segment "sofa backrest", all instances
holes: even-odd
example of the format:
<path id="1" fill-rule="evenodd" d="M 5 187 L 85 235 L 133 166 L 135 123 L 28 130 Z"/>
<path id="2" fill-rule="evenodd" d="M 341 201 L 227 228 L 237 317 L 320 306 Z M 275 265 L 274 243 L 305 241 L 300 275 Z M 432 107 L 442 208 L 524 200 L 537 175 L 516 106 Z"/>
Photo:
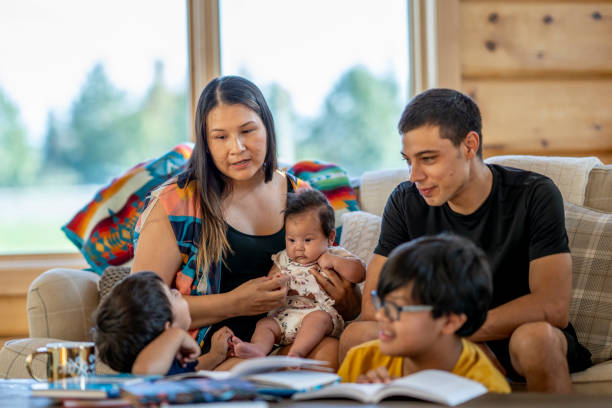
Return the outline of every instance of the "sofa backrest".
<path id="1" fill-rule="evenodd" d="M 612 212 L 612 165 L 603 165 L 600 160 L 594 157 L 576 158 L 533 156 L 496 156 L 486 159 L 486 162 L 510 166 L 537 172 L 551 178 L 560 190 L 564 200 L 574 204 L 584 206 L 605 212 Z M 365 172 L 362 176 L 357 192 L 360 209 L 373 214 L 382 215 L 387 199 L 394 188 L 401 182 L 410 179 L 410 168 L 398 168 L 394 169 Z"/>

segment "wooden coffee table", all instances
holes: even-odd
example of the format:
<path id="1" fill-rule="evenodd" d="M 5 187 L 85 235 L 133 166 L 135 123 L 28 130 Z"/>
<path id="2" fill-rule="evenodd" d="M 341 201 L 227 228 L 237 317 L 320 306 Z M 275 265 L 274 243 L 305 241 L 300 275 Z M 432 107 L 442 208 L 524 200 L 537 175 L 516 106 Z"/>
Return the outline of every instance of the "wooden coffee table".
<path id="1" fill-rule="evenodd" d="M 494 407 L 498 408 L 509 407 L 532 408 L 552 407 L 557 408 L 612 408 L 612 395 L 585 395 L 581 394 L 563 395 L 521 392 L 506 395 L 496 394 L 488 394 L 461 405 L 459 407 L 474 408 Z M 0 408 L 45 407 L 62 406 L 61 401 L 30 396 L 29 387 L 31 380 L 0 380 Z M 319 400 L 296 402 L 287 399 L 277 402 L 269 402 L 270 408 L 340 408 L 371 407 L 375 406 L 384 407 L 408 407 L 433 408 L 441 405 L 421 401 L 401 399 L 393 400 L 386 400 L 377 405 L 371 405 L 363 404 L 349 400 Z"/>

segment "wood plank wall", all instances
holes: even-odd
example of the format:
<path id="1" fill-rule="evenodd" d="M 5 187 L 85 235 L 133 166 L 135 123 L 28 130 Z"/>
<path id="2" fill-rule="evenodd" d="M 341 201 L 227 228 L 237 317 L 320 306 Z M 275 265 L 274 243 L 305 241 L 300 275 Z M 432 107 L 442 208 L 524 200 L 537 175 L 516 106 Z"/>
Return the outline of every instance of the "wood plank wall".
<path id="1" fill-rule="evenodd" d="M 459 48 L 461 88 L 478 102 L 483 114 L 483 144 L 485 156 L 504 154 L 526 154 L 572 156 L 597 156 L 605 163 L 612 163 L 612 1 L 491 1 L 461 0 L 459 4 Z"/>

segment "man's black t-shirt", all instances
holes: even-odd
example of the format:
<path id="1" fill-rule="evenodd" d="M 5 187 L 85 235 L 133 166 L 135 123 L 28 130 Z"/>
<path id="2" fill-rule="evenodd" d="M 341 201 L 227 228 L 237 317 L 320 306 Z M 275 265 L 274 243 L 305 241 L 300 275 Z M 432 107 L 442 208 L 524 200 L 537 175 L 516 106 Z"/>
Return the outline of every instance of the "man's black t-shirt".
<path id="1" fill-rule="evenodd" d="M 490 263 L 493 276 L 493 299 L 490 307 L 493 308 L 529 293 L 529 261 L 549 255 L 569 252 L 567 235 L 565 230 L 563 201 L 560 192 L 549 178 L 532 172 L 495 165 L 487 165 L 493 174 L 493 185 L 489 197 L 474 213 L 467 215 L 456 214 L 447 204 L 435 207 L 428 205 L 412 182 L 404 182 L 395 188 L 387 202 L 383 217 L 380 237 L 375 253 L 387 257 L 392 250 L 401 244 L 421 236 L 449 232 L 467 237 L 484 250 Z"/>

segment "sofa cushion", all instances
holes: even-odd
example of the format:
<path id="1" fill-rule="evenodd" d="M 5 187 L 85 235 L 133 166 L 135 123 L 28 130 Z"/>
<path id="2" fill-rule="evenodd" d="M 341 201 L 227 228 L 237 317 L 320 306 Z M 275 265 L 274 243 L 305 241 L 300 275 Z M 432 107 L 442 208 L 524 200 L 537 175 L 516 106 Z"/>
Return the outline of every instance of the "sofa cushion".
<path id="1" fill-rule="evenodd" d="M 566 225 L 573 264 L 573 290 L 570 311 L 570 319 L 576 330 L 580 341 L 592 354 L 592 359 L 595 364 L 612 358 L 612 214 L 600 212 L 565 202 Z"/>
<path id="2" fill-rule="evenodd" d="M 99 276 L 87 271 L 63 269 L 53 269 L 43 273 L 32 282 L 28 291 L 26 303 L 27 307 L 29 331 L 30 337 L 59 338 L 64 340 L 81 341 L 90 341 L 91 316 L 98 303 L 98 285 Z"/>
<path id="3" fill-rule="evenodd" d="M 612 363 L 612 359 L 595 365 L 586 370 L 578 372 L 572 374 L 571 377 L 573 383 L 601 382 L 605 381 L 607 382 L 612 382 Z M 610 392 L 612 392 L 612 387 L 610 388 Z M 609 384 L 611 387 L 612 383 Z"/>
<path id="4" fill-rule="evenodd" d="M 586 194 L 584 206 L 604 212 L 612 212 L 612 165 L 606 165 L 593 168 L 589 176 L 589 181 L 586 190 Z"/>
<path id="5" fill-rule="evenodd" d="M 487 163 L 496 164 L 522 169 L 538 173 L 549 177 L 559 189 L 562 195 L 564 200 L 579 205 L 583 205 L 590 171 L 596 166 L 602 164 L 598 158 L 594 157 L 575 158 L 567 157 L 535 156 L 521 155 L 508 155 L 504 156 L 496 156 L 485 159 Z"/>
<path id="6" fill-rule="evenodd" d="M 2 370 L 0 373 L 0 378 L 31 378 L 26 368 L 25 360 L 28 355 L 49 343 L 55 342 L 66 341 L 65 340 L 54 338 L 27 338 L 7 341 L 0 351 L 0 367 Z M 40 378 L 44 378 L 46 374 L 47 357 L 41 354 L 34 357 L 32 364 L 32 370 L 34 375 Z M 115 374 L 117 373 L 105 364 L 98 360 L 96 363 L 96 374 Z"/>
<path id="7" fill-rule="evenodd" d="M 384 209 L 388 198 L 395 187 L 402 182 L 408 180 L 410 176 L 410 170 L 407 168 L 400 168 L 398 169 L 392 169 L 366 172 L 362 175 L 360 187 L 360 197 L 359 195 L 360 208 L 364 211 L 377 215 L 382 215 Z"/>
<path id="8" fill-rule="evenodd" d="M 364 261 L 368 263 L 377 244 L 380 233 L 381 223 L 382 217 L 362 211 L 357 211 L 345 214 L 342 217 L 343 228 L 344 232 L 340 241 L 340 245 Z"/>
<path id="9" fill-rule="evenodd" d="M 177 146 L 157 159 L 138 164 L 122 175 L 114 179 L 106 186 L 97 192 L 90 202 L 85 205 L 62 229 L 70 240 L 75 244 L 95 272 L 101 275 L 105 268 L 111 265 L 115 266 L 128 264 L 133 256 L 133 230 L 137 220 L 144 207 L 146 196 L 151 190 L 177 174 L 183 169 L 191 155 L 192 149 L 192 144 L 182 144 Z"/>

